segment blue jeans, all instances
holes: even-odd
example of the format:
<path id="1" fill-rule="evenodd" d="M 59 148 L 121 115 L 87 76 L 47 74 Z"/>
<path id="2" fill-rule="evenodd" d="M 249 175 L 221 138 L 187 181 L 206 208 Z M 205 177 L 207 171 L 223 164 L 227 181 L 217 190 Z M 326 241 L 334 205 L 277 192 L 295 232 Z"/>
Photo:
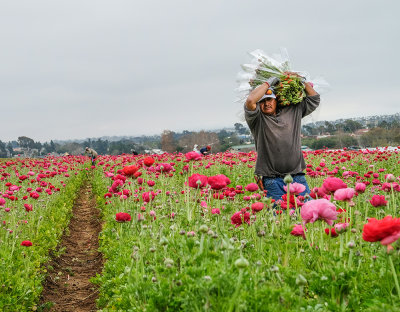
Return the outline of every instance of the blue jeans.
<path id="1" fill-rule="evenodd" d="M 283 187 L 285 184 L 283 180 L 283 178 L 277 177 L 278 178 L 273 178 L 263 177 L 263 184 L 264 188 L 267 192 L 267 197 L 277 200 L 281 199 L 282 195 L 286 194 L 286 192 Z M 310 190 L 306 180 L 305 175 L 294 175 L 293 178 L 293 183 L 298 183 L 302 184 L 306 187 L 305 191 L 299 194 L 300 195 L 305 196 L 305 195 L 310 193 Z"/>

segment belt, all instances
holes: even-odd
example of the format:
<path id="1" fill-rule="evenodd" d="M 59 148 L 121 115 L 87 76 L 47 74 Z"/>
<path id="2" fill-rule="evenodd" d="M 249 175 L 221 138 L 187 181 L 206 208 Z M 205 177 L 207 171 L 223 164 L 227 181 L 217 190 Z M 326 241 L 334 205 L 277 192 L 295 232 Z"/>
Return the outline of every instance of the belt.
<path id="1" fill-rule="evenodd" d="M 283 178 L 288 174 L 276 174 L 278 175 L 268 176 L 263 176 L 263 178 Z M 300 173 L 292 174 L 290 174 L 292 177 L 305 175 L 305 173 L 301 172 Z"/>

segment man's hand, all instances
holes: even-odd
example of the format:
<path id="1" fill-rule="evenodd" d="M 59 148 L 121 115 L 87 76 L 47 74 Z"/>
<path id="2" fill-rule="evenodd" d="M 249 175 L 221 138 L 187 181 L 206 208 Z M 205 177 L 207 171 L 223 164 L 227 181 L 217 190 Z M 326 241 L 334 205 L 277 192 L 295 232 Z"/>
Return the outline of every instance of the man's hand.
<path id="1" fill-rule="evenodd" d="M 268 83 L 269 87 L 272 87 L 280 83 L 280 79 L 276 77 L 271 77 L 265 82 Z"/>

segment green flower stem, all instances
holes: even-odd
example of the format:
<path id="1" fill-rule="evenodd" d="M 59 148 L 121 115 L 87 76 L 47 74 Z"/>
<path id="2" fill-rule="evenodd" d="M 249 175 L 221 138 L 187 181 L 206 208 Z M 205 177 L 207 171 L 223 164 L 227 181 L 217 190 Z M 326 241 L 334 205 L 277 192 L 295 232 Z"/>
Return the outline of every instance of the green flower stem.
<path id="1" fill-rule="evenodd" d="M 241 283 L 243 274 L 243 269 L 239 269 L 239 276 L 236 284 L 236 288 L 233 297 L 232 295 L 233 300 L 232 300 L 228 311 L 231 312 L 234 310 L 236 303 L 236 302 L 240 288 Z"/>
<path id="2" fill-rule="evenodd" d="M 395 283 L 396 289 L 400 300 L 400 290 L 397 274 L 392 260 L 392 256 L 390 254 L 388 257 L 390 266 L 392 271 L 392 273 Z"/>

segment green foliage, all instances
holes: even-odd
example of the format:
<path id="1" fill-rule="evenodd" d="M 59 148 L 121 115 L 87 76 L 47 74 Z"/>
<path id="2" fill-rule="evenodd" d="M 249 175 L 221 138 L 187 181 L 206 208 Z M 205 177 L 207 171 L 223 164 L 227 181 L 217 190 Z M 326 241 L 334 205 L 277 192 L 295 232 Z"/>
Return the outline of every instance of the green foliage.
<path id="1" fill-rule="evenodd" d="M 273 210 L 264 209 L 255 216 L 250 227 L 246 224 L 236 228 L 230 224 L 230 216 L 238 210 L 252 204 L 239 198 L 217 201 L 203 198 L 198 191 L 185 187 L 186 176 L 159 176 L 155 187 L 162 190 L 142 212 L 143 202 L 132 197 L 122 201 L 117 197 L 103 199 L 111 181 L 104 178 L 103 170 L 99 169 L 95 174 L 93 189 L 96 193 L 105 222 L 101 236 L 101 250 L 107 260 L 102 274 L 93 280 L 100 285 L 100 297 L 97 305 L 101 311 L 123 310 L 140 311 L 368 311 L 378 311 L 378 307 L 392 311 L 399 302 L 385 252 L 379 245 L 361 241 L 361 228 L 365 221 L 365 211 L 369 194 L 360 194 L 355 201 L 356 207 L 351 209 L 355 227 L 342 235 L 343 243 L 341 248 L 340 238 L 331 238 L 325 234 L 326 224 L 320 221 L 307 225 L 307 240 L 289 235 L 294 223 L 300 223 L 299 215 L 290 218 L 287 214 L 275 215 Z M 208 169 L 200 166 L 192 168 L 199 163 L 189 163 L 189 176 L 194 172 L 207 175 L 226 174 L 234 185 L 244 186 L 253 181 L 252 171 L 248 169 L 247 162 L 241 163 L 238 158 L 248 157 L 242 154 L 230 160 L 236 161 L 234 169 L 215 159 L 216 165 Z M 355 155 L 342 166 L 354 163 L 352 169 L 363 175 L 370 168 L 360 163 L 365 155 Z M 115 221 L 115 214 L 120 211 L 131 213 L 132 222 L 120 223 Z M 209 206 L 221 208 L 221 215 L 212 215 L 199 206 L 204 199 Z M 330 155 L 322 153 L 310 156 L 314 167 L 318 166 L 322 158 L 329 159 Z M 239 268 L 234 263 L 242 257 L 250 263 Z M 321 185 L 323 176 L 309 181 L 311 186 Z M 130 180 L 131 184 L 127 188 L 134 192 L 139 186 L 135 180 Z M 399 160 L 394 156 L 385 164 L 390 167 Z M 149 218 L 149 210 L 154 210 L 158 216 L 156 220 Z M 356 241 L 355 249 L 347 248 L 347 241 Z M 148 180 L 154 178 L 143 170 L 142 179 Z M 378 212 L 369 210 L 368 217 L 379 217 Z M 348 178 L 348 187 L 354 187 L 355 178 Z M 176 162 L 176 172 L 180 172 L 184 163 Z M 400 258 L 395 256 L 395 267 L 400 266 Z M 345 203 L 337 203 L 338 207 L 349 208 Z M 172 210 L 176 214 L 173 220 L 169 216 Z M 144 217 L 140 222 L 137 217 L 139 213 Z M 166 196 L 166 190 L 174 195 Z M 193 218 L 189 218 L 189 212 L 193 213 Z M 354 215 L 355 209 L 361 212 Z M 343 175 L 340 169 L 338 176 Z M 400 174 L 398 170 L 393 174 Z M 196 234 L 188 235 L 192 231 Z"/>
<path id="2" fill-rule="evenodd" d="M 0 265 L 2 269 L 0 271 L 0 311 L 31 311 L 33 307 L 37 304 L 42 288 L 42 282 L 44 281 L 45 271 L 43 265 L 49 258 L 49 251 L 54 249 L 57 245 L 60 238 L 69 221 L 71 214 L 72 206 L 84 177 L 83 171 L 76 176 L 71 177 L 65 188 L 58 193 L 52 195 L 51 199 L 43 203 L 42 200 L 32 202 L 36 211 L 25 214 L 23 203 L 19 203 L 6 217 L 5 221 L 8 226 L 13 228 L 15 221 L 19 221 L 12 234 L 2 228 L 0 234 Z M 20 246 L 22 240 L 31 240 L 34 246 L 28 247 Z"/>

